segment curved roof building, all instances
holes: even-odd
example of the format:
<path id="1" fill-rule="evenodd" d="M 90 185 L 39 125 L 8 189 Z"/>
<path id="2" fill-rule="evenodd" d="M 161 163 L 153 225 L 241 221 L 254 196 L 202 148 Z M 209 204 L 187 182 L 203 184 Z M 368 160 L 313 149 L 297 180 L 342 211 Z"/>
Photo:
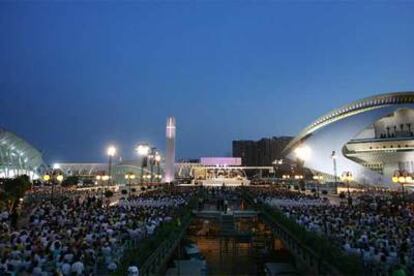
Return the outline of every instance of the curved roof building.
<path id="1" fill-rule="evenodd" d="M 305 167 L 331 175 L 335 175 L 332 155 L 336 158 L 337 175 L 340 176 L 342 172 L 347 171 L 353 172 L 354 179 L 362 184 L 390 184 L 393 173 L 398 169 L 414 172 L 414 92 L 399 92 L 383 94 L 362 99 L 334 110 L 322 116 L 313 122 L 285 147 L 285 152 L 289 158 L 295 158 L 294 149 L 306 149 Z"/>
<path id="2" fill-rule="evenodd" d="M 24 174 L 28 175 L 32 179 L 37 179 L 44 164 L 42 158 L 42 154 L 35 148 L 23 139 L 11 132 L 4 129 L 0 129 L 0 178 L 6 178 Z"/>

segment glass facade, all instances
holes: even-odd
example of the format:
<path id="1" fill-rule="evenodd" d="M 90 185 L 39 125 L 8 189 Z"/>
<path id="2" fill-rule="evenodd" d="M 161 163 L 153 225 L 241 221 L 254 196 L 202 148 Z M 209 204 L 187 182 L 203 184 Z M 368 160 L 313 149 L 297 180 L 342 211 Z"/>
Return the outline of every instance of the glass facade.
<path id="1" fill-rule="evenodd" d="M 42 159 L 42 154 L 38 150 L 21 138 L 9 131 L 0 128 L 0 178 L 11 178 L 20 175 L 26 174 L 32 179 L 38 179 L 41 171 L 44 167 L 44 163 Z"/>

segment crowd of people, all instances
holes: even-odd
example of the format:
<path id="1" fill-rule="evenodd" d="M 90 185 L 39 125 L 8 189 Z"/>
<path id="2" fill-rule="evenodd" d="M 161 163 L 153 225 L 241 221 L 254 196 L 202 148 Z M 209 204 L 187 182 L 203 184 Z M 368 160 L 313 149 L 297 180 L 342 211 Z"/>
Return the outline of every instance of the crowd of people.
<path id="1" fill-rule="evenodd" d="M 302 205 L 311 206 L 316 206 L 328 204 L 329 202 L 323 198 L 318 196 L 314 194 L 307 194 L 289 190 L 287 189 L 275 189 L 271 187 L 264 187 L 262 188 L 252 188 L 249 190 L 254 190 L 256 195 L 256 199 L 268 205 L 273 207 L 282 206 L 304 206 Z"/>
<path id="2" fill-rule="evenodd" d="M 322 200 L 315 196 L 295 191 L 267 188 L 262 189 L 255 189 L 254 193 L 257 200 L 280 210 L 288 217 L 294 220 L 308 230 L 328 238 L 342 248 L 346 253 L 360 256 L 366 269 L 376 274 L 385 275 L 393 271 L 402 270 L 408 273 L 413 273 L 414 257 L 414 214 L 410 204 L 402 201 L 399 194 L 387 192 L 378 192 L 374 194 L 361 193 L 352 195 L 358 198 L 351 204 L 330 203 L 326 199 Z"/>
<path id="3" fill-rule="evenodd" d="M 0 275 L 95 275 L 99 274 L 97 270 L 112 271 L 116 270 L 123 253 L 124 245 L 129 242 L 139 242 L 144 238 L 154 233 L 155 229 L 165 222 L 171 220 L 179 209 L 187 204 L 192 191 L 184 191 L 172 188 L 168 188 L 158 191 L 152 191 L 139 195 L 120 200 L 115 204 L 105 204 L 101 195 L 96 193 L 65 192 L 55 196 L 53 200 L 45 193 L 31 194 L 22 210 L 20 225 L 12 229 L 7 211 L 0 212 Z M 101 263 L 102 269 L 96 266 Z"/>
<path id="4" fill-rule="evenodd" d="M 177 211 L 186 206 L 195 193 L 194 188 L 167 187 L 159 190 L 147 191 L 138 195 L 120 195 L 112 197 L 110 205 L 101 192 L 68 190 L 54 195 L 53 200 L 49 191 L 41 191 L 28 194 L 24 200 L 19 224 L 11 224 L 11 213 L 6 209 L 0 210 L 0 275 L 95 275 L 116 270 L 124 253 L 125 245 L 129 243 L 139 243 L 153 234 L 160 225 L 177 217 Z M 277 209 L 307 230 L 328 238 L 347 253 L 360 256 L 365 266 L 377 274 L 386 275 L 391 271 L 398 270 L 413 274 L 414 258 L 414 209 L 409 200 L 402 202 L 400 194 L 381 191 L 368 193 L 352 193 L 354 200 L 349 204 L 329 201 L 325 196 L 273 187 L 252 187 L 247 189 L 256 203 L 262 203 Z M 211 188 L 203 190 L 204 196 L 199 198 L 199 209 L 204 209 L 204 204 L 215 205 L 217 209 L 226 212 L 229 207 L 229 202 L 239 202 L 244 189 Z"/>

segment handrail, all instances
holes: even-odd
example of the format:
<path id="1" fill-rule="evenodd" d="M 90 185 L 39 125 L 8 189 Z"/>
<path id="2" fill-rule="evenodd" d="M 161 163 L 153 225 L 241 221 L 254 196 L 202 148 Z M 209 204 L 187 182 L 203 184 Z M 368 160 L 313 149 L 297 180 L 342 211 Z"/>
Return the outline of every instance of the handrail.
<path id="1" fill-rule="evenodd" d="M 259 209 L 265 221 L 272 227 L 272 231 L 276 231 L 278 235 L 285 243 L 292 253 L 304 261 L 313 264 L 312 267 L 318 274 L 337 275 L 362 274 L 362 268 L 360 260 L 344 254 L 341 254 L 340 259 L 334 257 L 335 251 L 338 253 L 338 248 L 330 244 L 328 240 L 308 231 L 301 226 L 292 221 L 291 222 L 296 224 L 296 227 L 306 234 L 301 237 L 292 233 L 286 223 L 289 219 L 282 213 L 262 203 L 254 202 L 251 195 L 244 191 L 243 197 L 255 207 Z M 319 247 L 319 250 L 315 250 L 311 247 Z M 314 241 L 318 242 L 317 246 L 313 242 Z M 316 261 L 316 264 L 312 261 Z"/>
<path id="2" fill-rule="evenodd" d="M 195 204 L 195 198 L 194 196 L 186 206 L 181 208 L 177 217 L 156 229 L 154 235 L 147 237 L 141 241 L 138 246 L 133 247 L 128 249 L 130 253 L 124 254 L 122 264 L 116 272 L 112 273 L 112 275 L 125 275 L 128 265 L 132 262 L 139 266 L 140 274 L 142 276 L 145 269 L 146 271 L 145 264 L 154 253 L 163 245 L 169 240 L 172 235 L 183 229 L 185 230 L 190 222 L 192 218 L 191 211 Z M 154 275 L 150 273 L 149 275 Z"/>
<path id="3" fill-rule="evenodd" d="M 168 238 L 161 243 L 157 248 L 146 260 L 140 269 L 140 275 L 159 275 L 171 255 L 185 234 L 188 226 L 189 226 L 192 220 L 192 215 L 190 214 L 186 216 L 186 217 L 180 228 L 178 233 L 173 231 Z"/>

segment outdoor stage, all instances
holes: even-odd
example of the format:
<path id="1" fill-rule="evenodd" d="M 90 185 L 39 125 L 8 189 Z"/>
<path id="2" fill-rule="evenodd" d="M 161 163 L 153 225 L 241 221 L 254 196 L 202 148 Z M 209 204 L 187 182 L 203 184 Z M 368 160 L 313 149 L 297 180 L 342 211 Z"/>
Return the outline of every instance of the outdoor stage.
<path id="1" fill-rule="evenodd" d="M 227 178 L 221 177 L 219 178 L 214 178 L 202 180 L 193 180 L 192 183 L 197 185 L 204 186 L 222 187 L 223 186 L 246 186 L 250 185 L 250 180 L 249 180 L 245 178 Z"/>

